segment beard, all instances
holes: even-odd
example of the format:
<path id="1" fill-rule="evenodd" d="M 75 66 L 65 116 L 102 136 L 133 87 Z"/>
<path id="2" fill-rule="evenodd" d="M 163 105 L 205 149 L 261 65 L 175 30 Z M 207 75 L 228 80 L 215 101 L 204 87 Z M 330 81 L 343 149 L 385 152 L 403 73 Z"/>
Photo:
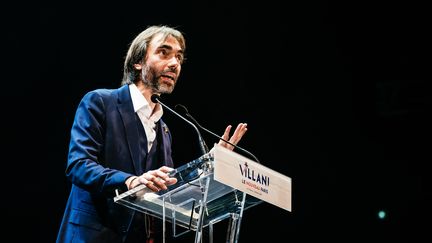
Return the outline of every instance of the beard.
<path id="1" fill-rule="evenodd" d="M 154 92 L 152 93 L 167 94 L 171 94 L 174 89 L 176 82 L 176 80 L 173 85 L 169 85 L 163 82 L 159 82 L 159 80 L 161 76 L 161 74 L 152 67 L 150 66 L 145 66 L 142 70 L 141 74 L 141 78 L 145 86 L 149 88 Z"/>

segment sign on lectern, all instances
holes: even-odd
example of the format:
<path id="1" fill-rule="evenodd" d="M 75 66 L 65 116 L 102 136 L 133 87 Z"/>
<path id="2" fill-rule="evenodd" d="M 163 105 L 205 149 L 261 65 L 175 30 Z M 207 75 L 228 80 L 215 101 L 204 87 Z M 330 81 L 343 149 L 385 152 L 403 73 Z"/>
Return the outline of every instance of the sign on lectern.
<path id="1" fill-rule="evenodd" d="M 213 147 L 214 161 L 214 178 L 215 180 L 267 202 L 289 211 L 291 211 L 291 178 L 266 167 L 226 148 L 217 144 Z"/>

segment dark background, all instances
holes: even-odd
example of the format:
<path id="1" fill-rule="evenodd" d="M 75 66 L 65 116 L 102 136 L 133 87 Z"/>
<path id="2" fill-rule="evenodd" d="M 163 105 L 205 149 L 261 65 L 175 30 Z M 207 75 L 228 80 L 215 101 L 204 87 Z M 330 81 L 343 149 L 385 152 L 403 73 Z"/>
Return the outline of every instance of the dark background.
<path id="1" fill-rule="evenodd" d="M 293 242 L 305 242 L 314 239 L 345 242 L 381 240 L 387 242 L 426 242 L 431 240 L 431 202 L 430 177 L 426 165 L 430 160 L 431 119 L 430 72 L 431 61 L 430 14 L 425 5 L 411 2 L 349 3 L 342 1 L 327 1 L 298 3 L 215 1 L 208 3 L 129 3 L 124 0 L 122 4 L 84 5 L 19 5 L 1 9 L 3 53 L 2 126 L 2 163 L 5 168 L 2 172 L 2 218 L 12 242 L 54 242 L 70 188 L 64 174 L 70 130 L 76 107 L 84 93 L 97 88 L 116 88 L 120 85 L 124 57 L 129 44 L 137 34 L 149 25 L 162 24 L 176 27 L 184 33 L 187 41 L 187 59 L 174 94 L 164 97 L 167 105 L 184 104 L 198 121 L 211 131 L 222 134 L 226 125 L 247 122 L 249 130 L 239 145 L 255 154 L 264 165 L 292 178 L 292 213 L 266 203 L 245 212 L 241 230 L 240 242 Z M 200 154 L 195 133 L 190 126 L 165 111 L 164 118 L 171 128 L 174 141 L 174 158 L 178 165 L 191 161 Z M 204 134 L 208 145 L 215 143 L 217 139 Z M 384 220 L 377 217 L 380 210 L 387 212 Z M 223 235 L 225 229 L 221 226 L 218 234 Z"/>

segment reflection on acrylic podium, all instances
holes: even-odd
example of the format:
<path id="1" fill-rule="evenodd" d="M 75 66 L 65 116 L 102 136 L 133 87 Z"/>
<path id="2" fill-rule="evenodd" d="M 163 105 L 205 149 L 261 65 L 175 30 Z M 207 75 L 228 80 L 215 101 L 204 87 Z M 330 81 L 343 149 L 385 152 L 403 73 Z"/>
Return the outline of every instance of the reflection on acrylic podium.
<path id="1" fill-rule="evenodd" d="M 191 231 L 195 231 L 195 243 L 203 242 L 203 227 L 209 227 L 209 242 L 213 243 L 213 237 L 214 225 L 219 222 L 226 219 L 230 220 L 227 232 L 227 242 L 238 242 L 241 220 L 244 210 L 248 209 L 263 202 L 259 197 L 251 196 L 246 194 L 254 195 L 250 191 L 237 189 L 215 179 L 214 175 L 215 163 L 215 158 L 213 154 L 207 154 L 176 169 L 169 174 L 179 180 L 176 184 L 171 186 L 166 190 L 158 192 L 153 192 L 143 185 L 138 186 L 126 192 L 117 195 L 114 199 L 115 202 L 130 208 L 162 219 L 163 224 L 163 240 L 165 243 L 167 222 L 171 223 L 173 236 L 177 237 Z M 232 158 L 223 157 L 220 159 L 231 162 Z M 229 150 L 229 155 L 236 154 Z M 240 156 L 240 158 L 248 160 L 248 159 Z M 216 151 L 221 150 L 218 147 Z"/>

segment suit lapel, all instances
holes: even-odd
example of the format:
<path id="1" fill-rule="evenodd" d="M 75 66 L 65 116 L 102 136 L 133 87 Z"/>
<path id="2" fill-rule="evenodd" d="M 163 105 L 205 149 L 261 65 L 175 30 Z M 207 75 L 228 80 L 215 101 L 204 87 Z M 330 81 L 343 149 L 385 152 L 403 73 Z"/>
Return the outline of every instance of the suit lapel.
<path id="1" fill-rule="evenodd" d="M 118 104 L 118 109 L 122 119 L 130 152 L 136 174 L 138 175 L 142 173 L 143 169 L 140 162 L 139 133 L 132 102 L 130 95 L 129 89 L 128 85 L 125 85 L 119 89 Z"/>

